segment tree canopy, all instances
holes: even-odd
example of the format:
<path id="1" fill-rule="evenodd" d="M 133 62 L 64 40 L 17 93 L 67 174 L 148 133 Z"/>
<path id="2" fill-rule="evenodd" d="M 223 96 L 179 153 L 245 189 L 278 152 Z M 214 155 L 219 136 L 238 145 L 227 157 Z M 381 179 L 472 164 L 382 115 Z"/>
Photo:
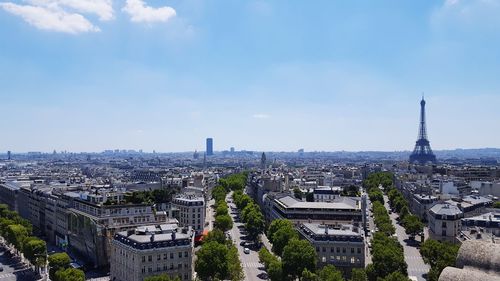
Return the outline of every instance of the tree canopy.
<path id="1" fill-rule="evenodd" d="M 29 237 L 24 240 L 23 251 L 23 252 L 25 256 L 30 262 L 32 264 L 37 266 L 41 266 L 45 264 L 46 260 L 47 249 L 46 242 L 36 237 Z"/>
<path id="2" fill-rule="evenodd" d="M 55 281 L 85 281 L 85 275 L 83 271 L 78 269 L 71 268 L 67 268 L 65 269 L 60 269 L 56 271 L 55 276 L 53 279 Z"/>
<path id="3" fill-rule="evenodd" d="M 23 226 L 19 224 L 14 224 L 16 225 L 8 225 L 5 232 L 6 236 L 5 239 L 6 239 L 8 243 L 13 244 L 16 249 L 21 250 L 23 249 L 23 244 L 24 240 L 28 237 L 28 230 Z"/>
<path id="4" fill-rule="evenodd" d="M 370 281 L 375 281 L 379 278 L 384 278 L 388 275 L 396 271 L 398 271 L 406 275 L 407 273 L 407 265 L 404 259 L 403 249 L 397 240 L 391 237 L 387 237 L 387 235 L 381 232 L 376 232 L 373 237 L 372 258 L 373 265 L 367 268 L 367 274 Z"/>
<path id="5" fill-rule="evenodd" d="M 284 247 L 282 260 L 283 264 L 283 272 L 290 276 L 293 278 L 300 277 L 304 269 L 314 272 L 316 266 L 317 258 L 316 252 L 312 245 L 306 240 L 293 239 Z"/>
<path id="6" fill-rule="evenodd" d="M 405 228 L 405 232 L 410 235 L 414 236 L 422 232 L 424 228 L 424 225 L 418 217 L 414 215 L 408 215 L 403 219 L 402 223 Z"/>
<path id="7" fill-rule="evenodd" d="M 223 231 L 219 229 L 214 229 L 208 233 L 204 240 L 204 243 L 206 243 L 214 241 L 221 244 L 225 244 L 226 242 L 226 237 Z"/>
<path id="8" fill-rule="evenodd" d="M 70 266 L 71 260 L 67 253 L 61 252 L 63 253 L 55 253 L 49 256 L 48 258 L 50 270 L 49 271 L 49 275 L 51 279 L 55 279 L 55 274 L 58 270 L 67 268 Z"/>
<path id="9" fill-rule="evenodd" d="M 215 218 L 215 227 L 225 232 L 225 231 L 230 230 L 233 226 L 233 222 L 231 217 L 227 214 L 223 215 L 217 215 Z"/>
<path id="10" fill-rule="evenodd" d="M 351 273 L 351 277 L 350 281 L 368 281 L 366 273 L 364 269 L 357 268 L 353 268 Z"/>
<path id="11" fill-rule="evenodd" d="M 228 276 L 229 270 L 227 261 L 228 253 L 228 248 L 224 245 L 213 241 L 213 242 L 204 243 L 200 250 L 196 254 L 197 258 L 195 264 L 195 269 L 198 275 L 201 280 L 212 280 L 216 278 L 223 280 Z"/>
<path id="12" fill-rule="evenodd" d="M 428 274 L 428 281 L 437 281 L 442 270 L 447 266 L 452 266 L 455 264 L 459 246 L 446 242 L 441 242 L 432 239 L 428 239 L 421 245 L 420 252 L 425 262 L 431 266 L 431 268 Z"/>
<path id="13" fill-rule="evenodd" d="M 290 240 L 299 238 L 298 234 L 290 220 L 284 219 L 279 219 L 273 221 L 270 226 L 268 232 L 268 238 L 272 244 L 272 248 L 273 252 L 279 256 L 282 256 L 283 250 Z"/>

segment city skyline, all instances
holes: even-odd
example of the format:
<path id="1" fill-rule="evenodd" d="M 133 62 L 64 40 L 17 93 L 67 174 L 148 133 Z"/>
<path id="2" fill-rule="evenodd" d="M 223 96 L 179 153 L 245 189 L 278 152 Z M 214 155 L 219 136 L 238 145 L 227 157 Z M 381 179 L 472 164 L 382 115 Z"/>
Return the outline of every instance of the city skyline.
<path id="1" fill-rule="evenodd" d="M 411 151 L 417 137 L 420 96 L 425 91 L 428 129 L 434 150 L 465 148 L 500 147 L 500 133 L 498 129 L 500 94 L 500 58 L 496 50 L 500 47 L 499 19 L 500 5 L 497 1 L 464 1 L 454 0 L 425 2 L 391 1 L 353 3 L 326 1 L 314 4 L 258 1 L 205 3 L 200 1 L 95 1 L 101 5 L 89 7 L 77 7 L 66 1 L 9 1 L 0 2 L 0 35 L 5 38 L 0 47 L 1 100 L 0 125 L 3 129 L 0 151 L 22 152 L 59 150 L 97 152 L 114 148 L 164 152 L 203 151 L 206 137 L 213 137 L 215 152 L 232 148 L 257 151 L 354 151 Z"/>

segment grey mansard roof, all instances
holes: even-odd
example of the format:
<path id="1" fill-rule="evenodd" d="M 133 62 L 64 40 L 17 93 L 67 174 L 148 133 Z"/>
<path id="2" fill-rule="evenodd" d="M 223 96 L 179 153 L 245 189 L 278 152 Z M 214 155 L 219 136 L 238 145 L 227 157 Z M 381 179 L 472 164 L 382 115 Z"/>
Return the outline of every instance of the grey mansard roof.
<path id="1" fill-rule="evenodd" d="M 460 214 L 462 214 L 462 212 L 457 206 L 445 203 L 443 204 L 437 204 L 432 207 L 429 211 L 432 213 L 439 215 L 443 215 L 452 216 Z"/>

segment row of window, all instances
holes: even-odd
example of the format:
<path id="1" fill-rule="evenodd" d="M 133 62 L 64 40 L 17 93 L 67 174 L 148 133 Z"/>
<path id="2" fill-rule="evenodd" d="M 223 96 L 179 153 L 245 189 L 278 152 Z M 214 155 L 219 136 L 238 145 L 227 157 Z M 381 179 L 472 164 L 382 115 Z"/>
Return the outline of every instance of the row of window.
<path id="1" fill-rule="evenodd" d="M 321 257 L 321 262 L 324 263 L 330 262 L 331 263 L 344 263 L 357 264 L 361 263 L 361 260 L 359 258 L 353 257 L 349 258 L 345 256 L 330 256 L 330 258 L 331 259 L 327 260 L 327 257 Z"/>
<path id="2" fill-rule="evenodd" d="M 163 260 L 167 260 L 168 254 L 169 253 L 164 253 L 163 255 L 159 254 L 156 256 L 156 260 L 159 261 L 163 259 Z M 188 257 L 189 256 L 189 252 L 187 251 L 183 251 L 185 252 L 178 252 L 178 257 L 181 258 L 182 258 L 184 254 L 184 257 Z M 153 260 L 153 256 L 152 255 L 148 255 L 150 256 L 147 256 L 147 261 L 150 262 L 154 261 Z M 170 259 L 174 259 L 174 254 L 172 251 L 170 254 L 169 252 L 170 258 Z M 146 257 L 146 256 L 142 256 L 142 262 L 146 262 Z"/>
<path id="3" fill-rule="evenodd" d="M 156 272 L 178 269 L 178 270 L 182 269 L 183 265 L 182 263 L 178 263 L 176 268 L 173 263 L 170 263 L 170 266 L 166 266 L 168 265 L 164 263 L 162 268 L 159 264 L 156 268 Z M 148 273 L 152 273 L 153 272 L 153 268 L 152 267 L 148 267 L 147 270 Z M 144 265 L 141 270 L 142 273 L 146 273 L 146 268 Z M 186 269 L 188 269 L 190 265 L 186 263 L 184 265 L 185 270 Z"/>
<path id="4" fill-rule="evenodd" d="M 336 249 L 336 253 L 347 253 L 347 248 L 345 247 L 331 247 L 330 250 L 331 253 L 335 253 L 335 249 Z M 350 248 L 350 253 L 353 254 L 356 252 L 358 253 L 356 254 L 361 254 L 362 250 L 362 248 L 358 247 L 356 248 Z M 327 252 L 327 247 L 323 247 L 320 249 L 319 245 L 317 248 L 316 246 L 316 252 L 318 252 L 319 254 L 320 250 L 322 251 L 320 252 Z"/>
<path id="5" fill-rule="evenodd" d="M 180 217 L 187 218 L 190 216 L 187 214 L 182 213 L 180 216 Z M 201 218 L 201 214 L 199 212 L 197 215 L 198 218 Z M 196 214 L 192 214 L 192 218 L 196 218 Z"/>

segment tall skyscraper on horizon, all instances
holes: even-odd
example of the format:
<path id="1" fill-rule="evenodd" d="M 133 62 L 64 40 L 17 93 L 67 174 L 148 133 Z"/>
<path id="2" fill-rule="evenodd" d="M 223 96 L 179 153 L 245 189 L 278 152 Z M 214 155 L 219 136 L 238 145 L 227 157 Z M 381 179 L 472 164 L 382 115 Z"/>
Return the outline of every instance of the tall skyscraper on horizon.
<path id="1" fill-rule="evenodd" d="M 261 165 L 260 165 L 262 170 L 265 170 L 266 168 L 266 156 L 264 152 L 263 152 L 261 156 Z"/>
<path id="2" fill-rule="evenodd" d="M 412 163 L 424 164 L 431 163 L 436 163 L 436 157 L 433 153 L 427 135 L 426 127 L 425 108 L 426 103 L 423 96 L 420 103 L 421 107 L 420 116 L 420 121 L 418 137 L 415 147 L 412 153 L 409 158 L 409 162 Z"/>
<path id="3" fill-rule="evenodd" d="M 7 156 L 8 160 L 11 160 L 11 151 L 7 151 Z"/>
<path id="4" fill-rule="evenodd" d="M 206 141 L 206 155 L 209 156 L 213 155 L 213 139 L 211 138 L 207 138 Z"/>

